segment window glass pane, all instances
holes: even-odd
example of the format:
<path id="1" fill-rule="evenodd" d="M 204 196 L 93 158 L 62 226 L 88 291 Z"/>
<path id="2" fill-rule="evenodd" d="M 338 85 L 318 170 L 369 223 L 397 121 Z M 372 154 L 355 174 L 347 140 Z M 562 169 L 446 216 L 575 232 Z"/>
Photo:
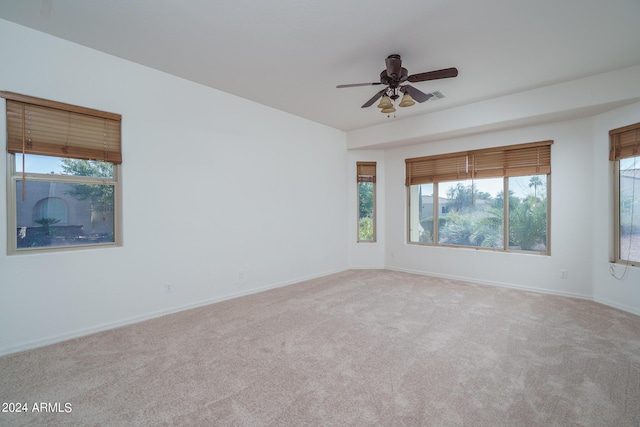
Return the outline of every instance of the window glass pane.
<path id="1" fill-rule="evenodd" d="M 39 200 L 35 205 L 34 214 L 34 218 L 49 218 L 59 224 L 67 224 L 68 219 L 67 212 L 67 205 L 63 199 L 56 197 L 47 197 Z"/>
<path id="2" fill-rule="evenodd" d="M 100 243 L 114 243 L 114 185 L 96 184 L 77 184 L 48 181 L 25 181 L 24 200 L 22 200 L 22 180 L 16 180 L 16 200 L 17 248 L 51 247 Z"/>
<path id="3" fill-rule="evenodd" d="M 503 189 L 503 178 L 492 178 L 488 179 L 466 180 L 438 183 L 439 204 L 438 243 L 443 244 L 495 248 L 504 248 L 503 225 L 504 212 L 502 199 Z"/>
<path id="4" fill-rule="evenodd" d="M 620 218 L 619 219 L 619 227 L 620 239 L 619 256 L 621 260 L 636 262 L 640 263 L 640 156 L 622 159 L 619 164 L 620 168 L 619 179 L 620 184 L 619 205 Z"/>
<path id="5" fill-rule="evenodd" d="M 547 175 L 542 175 L 510 177 L 508 181 L 509 193 L 509 249 L 540 252 L 546 252 L 547 248 Z"/>
<path id="6" fill-rule="evenodd" d="M 32 173 L 66 175 L 92 177 L 101 178 L 113 178 L 113 164 L 108 162 L 102 162 L 86 160 L 71 159 L 55 157 L 26 154 L 24 160 L 24 167 L 26 173 Z M 23 155 L 20 153 L 15 153 L 15 171 L 22 173 L 22 159 Z"/>
<path id="7" fill-rule="evenodd" d="M 421 184 L 419 185 L 414 185 L 410 187 L 410 203 L 409 222 L 410 242 L 423 243 L 433 243 L 433 226 L 434 216 L 433 184 Z"/>
<path id="8" fill-rule="evenodd" d="M 358 182 L 358 224 L 359 228 L 358 233 L 358 241 L 374 241 L 375 239 L 374 219 L 375 209 L 374 203 L 375 183 L 373 182 Z"/>

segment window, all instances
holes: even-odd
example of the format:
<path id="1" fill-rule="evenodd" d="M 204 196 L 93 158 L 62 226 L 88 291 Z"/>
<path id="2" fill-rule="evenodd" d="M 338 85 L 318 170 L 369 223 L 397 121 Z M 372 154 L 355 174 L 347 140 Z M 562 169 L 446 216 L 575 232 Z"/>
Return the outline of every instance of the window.
<path id="1" fill-rule="evenodd" d="M 615 262 L 624 263 L 631 265 L 640 266 L 640 123 L 610 131 L 610 160 L 614 161 L 615 178 L 615 230 L 614 234 L 615 238 Z"/>
<path id="2" fill-rule="evenodd" d="M 375 199 L 376 195 L 376 162 L 357 162 L 358 210 L 358 242 L 376 242 Z"/>
<path id="3" fill-rule="evenodd" d="M 1 91 L 0 96 L 6 99 L 7 123 L 7 143 L 10 181 L 8 195 L 8 253 L 18 253 L 54 249 L 117 245 L 121 242 L 119 206 L 120 194 L 119 166 L 121 162 L 120 139 L 120 115 L 103 112 Z"/>
<path id="4" fill-rule="evenodd" d="M 406 183 L 409 203 L 408 220 L 408 242 L 420 244 L 484 248 L 498 250 L 548 254 L 549 207 L 548 202 L 550 171 L 550 148 L 552 141 L 542 142 L 416 158 L 406 160 Z"/>

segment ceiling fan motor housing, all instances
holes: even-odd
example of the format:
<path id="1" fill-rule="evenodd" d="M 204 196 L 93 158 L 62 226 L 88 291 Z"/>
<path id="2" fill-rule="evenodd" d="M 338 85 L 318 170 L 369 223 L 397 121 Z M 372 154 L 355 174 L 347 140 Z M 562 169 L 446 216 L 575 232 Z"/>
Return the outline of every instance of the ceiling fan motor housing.
<path id="1" fill-rule="evenodd" d="M 380 81 L 382 84 L 390 86 L 391 88 L 395 88 L 399 86 L 399 84 L 407 80 L 408 74 L 408 70 L 402 66 L 400 76 L 388 76 L 388 70 L 383 70 L 380 74 Z"/>

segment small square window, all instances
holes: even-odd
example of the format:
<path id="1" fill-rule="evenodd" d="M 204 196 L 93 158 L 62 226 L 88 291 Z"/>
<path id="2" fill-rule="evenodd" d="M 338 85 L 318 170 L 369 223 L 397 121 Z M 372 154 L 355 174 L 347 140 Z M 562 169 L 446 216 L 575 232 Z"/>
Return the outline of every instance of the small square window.
<path id="1" fill-rule="evenodd" d="M 121 115 L 2 91 L 0 96 L 6 99 L 6 120 L 9 181 L 7 196 L 8 200 L 8 254 L 45 250 L 114 245 L 121 245 L 119 166 L 122 160 L 121 147 Z"/>
<path id="2" fill-rule="evenodd" d="M 10 252 L 15 252 L 76 246 L 116 244 L 118 234 L 117 229 L 118 223 L 116 214 L 119 186 L 117 175 L 117 165 L 111 163 L 43 156 L 25 155 L 25 180 L 22 173 L 22 154 L 11 155 L 13 166 L 12 181 L 13 181 L 10 206 L 15 206 L 14 210 L 8 214 L 16 245 L 11 245 Z"/>

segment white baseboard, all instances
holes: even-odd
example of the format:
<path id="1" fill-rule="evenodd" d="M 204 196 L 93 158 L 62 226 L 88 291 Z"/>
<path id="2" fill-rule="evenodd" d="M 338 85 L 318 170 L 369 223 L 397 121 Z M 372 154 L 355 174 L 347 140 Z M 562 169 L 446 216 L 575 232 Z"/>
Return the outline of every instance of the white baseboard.
<path id="1" fill-rule="evenodd" d="M 593 301 L 601 304 L 627 312 L 640 316 L 640 310 L 614 302 L 610 301 L 606 299 L 594 297 Z"/>
<path id="2" fill-rule="evenodd" d="M 65 341 L 96 333 L 129 325 L 175 313 L 232 299 L 298 283 L 350 270 L 346 267 L 344 268 L 328 271 L 313 275 L 305 276 L 283 282 L 276 283 L 219 297 L 213 298 L 149 313 L 99 325 L 41 339 L 30 341 L 17 345 L 4 348 L 0 348 L 0 356 L 16 353 Z"/>
<path id="3" fill-rule="evenodd" d="M 420 275 L 431 276 L 453 280 L 457 280 L 476 284 L 501 287 L 521 290 L 545 294 L 556 295 L 593 301 L 592 295 L 581 294 L 569 292 L 551 290 L 543 288 L 531 287 L 508 283 L 492 281 L 480 280 L 475 278 L 451 275 L 446 275 L 435 273 L 416 270 L 391 267 L 385 267 L 389 270 L 403 272 Z"/>
<path id="4" fill-rule="evenodd" d="M 388 269 L 383 265 L 379 265 L 381 266 L 351 266 L 350 265 L 349 270 L 383 270 Z"/>

